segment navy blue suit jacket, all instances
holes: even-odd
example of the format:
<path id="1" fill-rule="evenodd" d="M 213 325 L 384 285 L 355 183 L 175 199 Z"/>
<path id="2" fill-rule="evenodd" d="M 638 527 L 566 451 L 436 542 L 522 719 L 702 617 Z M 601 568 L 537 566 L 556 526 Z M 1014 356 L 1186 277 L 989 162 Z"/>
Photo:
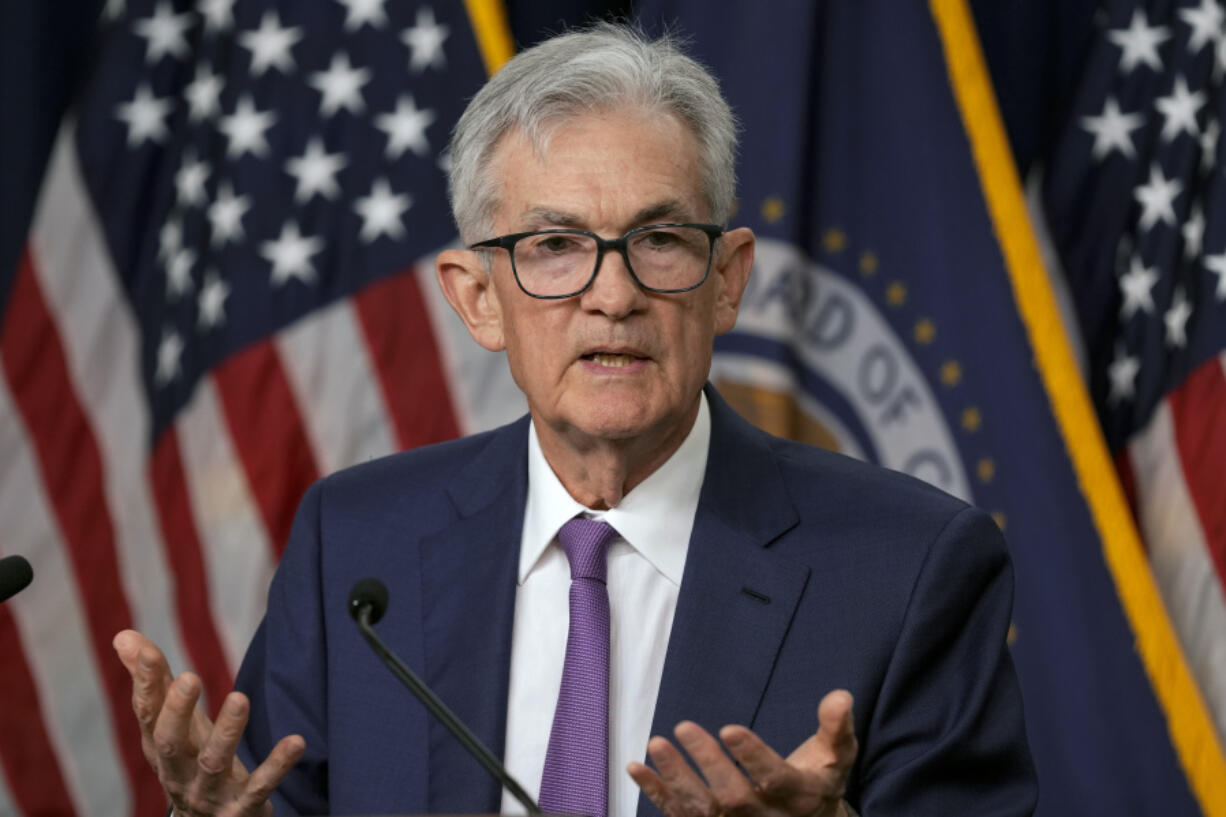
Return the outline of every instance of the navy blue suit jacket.
<path id="1" fill-rule="evenodd" d="M 860 751 L 846 797 L 864 815 L 1029 815 L 1037 797 L 1018 688 L 1005 642 L 1012 597 L 1011 571 L 1001 535 L 987 515 L 914 479 L 756 431 L 708 389 L 712 418 L 711 446 L 654 717 L 653 734 L 669 734 L 678 720 L 692 719 L 712 731 L 727 723 L 747 724 L 784 755 L 814 733 L 818 701 L 838 686 L 853 692 Z M 526 496 L 527 418 L 491 432 L 378 460 L 329 476 L 307 491 L 270 592 L 268 610 L 240 672 L 238 686 L 252 698 L 252 715 L 240 754 L 249 765 L 288 733 L 305 736 L 306 756 L 279 789 L 277 813 L 453 813 L 498 811 L 501 790 L 381 664 L 361 638 L 345 607 L 349 588 L 362 577 L 377 576 L 388 585 L 391 602 L 378 631 L 496 754 L 503 747 L 519 543 Z M 658 814 L 650 802 L 640 798 L 639 817 Z"/>

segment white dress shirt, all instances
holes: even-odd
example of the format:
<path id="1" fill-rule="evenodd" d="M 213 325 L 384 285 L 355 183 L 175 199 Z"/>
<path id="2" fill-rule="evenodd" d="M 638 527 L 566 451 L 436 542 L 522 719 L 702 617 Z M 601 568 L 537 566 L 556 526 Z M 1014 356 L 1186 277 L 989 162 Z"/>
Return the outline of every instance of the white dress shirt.
<path id="1" fill-rule="evenodd" d="M 609 511 L 590 511 L 571 497 L 544 458 L 534 426 L 529 430 L 528 489 L 522 537 L 514 618 L 504 758 L 508 771 L 537 799 L 561 680 L 569 621 L 570 566 L 555 537 L 562 524 L 580 513 L 609 522 L 619 533 L 608 554 L 608 587 L 610 599 L 609 780 L 609 817 L 634 817 L 639 789 L 624 769 L 630 761 L 644 759 L 678 594 L 708 455 L 710 436 L 709 410 L 704 393 L 694 426 L 676 453 Z M 503 814 L 523 814 L 521 805 L 504 791 L 501 809 Z"/>

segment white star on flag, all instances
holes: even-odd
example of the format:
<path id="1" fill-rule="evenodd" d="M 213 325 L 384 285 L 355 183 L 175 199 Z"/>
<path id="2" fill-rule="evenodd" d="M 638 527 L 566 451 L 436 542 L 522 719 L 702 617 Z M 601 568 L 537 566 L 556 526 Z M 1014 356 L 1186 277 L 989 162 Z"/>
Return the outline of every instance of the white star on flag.
<path id="1" fill-rule="evenodd" d="M 368 24 L 375 28 L 380 28 L 388 22 L 384 6 L 385 0 L 337 0 L 346 10 L 346 18 L 344 26 L 346 31 L 355 31 Z"/>
<path id="2" fill-rule="evenodd" d="M 194 284 L 191 275 L 191 271 L 196 261 L 196 251 L 189 247 L 181 247 L 174 254 L 166 270 L 167 278 L 167 296 L 171 301 L 176 301 L 182 296 L 192 291 Z"/>
<path id="3" fill-rule="evenodd" d="M 1165 342 L 1168 347 L 1175 348 L 1183 348 L 1187 346 L 1186 325 L 1193 311 L 1182 288 L 1177 288 L 1174 293 L 1171 306 L 1165 313 L 1163 317 L 1165 328 Z"/>
<path id="4" fill-rule="evenodd" d="M 231 287 L 227 282 L 220 278 L 215 270 L 210 270 L 206 275 L 198 299 L 198 317 L 197 326 L 202 331 L 210 329 L 225 323 L 225 302 L 231 292 Z"/>
<path id="5" fill-rule="evenodd" d="M 227 158 L 239 158 L 249 152 L 258 157 L 268 154 L 269 146 L 265 136 L 265 131 L 274 125 L 277 117 L 274 111 L 261 112 L 256 110 L 250 94 L 246 94 L 238 101 L 234 114 L 222 117 L 218 128 L 228 137 Z"/>
<path id="6" fill-rule="evenodd" d="M 291 278 L 295 278 L 304 283 L 313 283 L 317 276 L 310 257 L 321 252 L 325 242 L 317 236 L 302 236 L 296 223 L 291 220 L 285 223 L 277 240 L 261 242 L 260 254 L 272 264 L 270 281 L 274 287 L 283 285 Z"/>
<path id="7" fill-rule="evenodd" d="M 1170 225 L 1175 225 L 1175 215 L 1173 207 L 1174 200 L 1183 190 L 1183 182 L 1177 178 L 1167 179 L 1156 162 L 1151 165 L 1151 174 L 1148 182 L 1134 190 L 1134 199 L 1142 205 L 1142 213 L 1139 220 L 1139 225 L 1142 230 L 1150 230 L 1158 220 Z"/>
<path id="8" fill-rule="evenodd" d="M 368 68 L 353 68 L 346 53 L 334 54 L 328 71 L 313 73 L 308 83 L 321 92 L 320 115 L 326 117 L 330 117 L 343 107 L 352 114 L 360 114 L 365 107 L 360 88 L 371 80 L 373 74 Z"/>
<path id="9" fill-rule="evenodd" d="M 1178 9 L 1178 16 L 1192 27 L 1188 48 L 1193 55 L 1198 54 L 1205 45 L 1213 43 L 1223 35 L 1223 24 L 1226 19 L 1221 5 L 1215 0 L 1202 0 L 1200 7 Z"/>
<path id="10" fill-rule="evenodd" d="M 1131 131 L 1143 126 L 1146 117 L 1138 113 L 1122 113 L 1114 97 L 1107 97 L 1101 116 L 1084 116 L 1081 120 L 1083 127 L 1095 136 L 1092 151 L 1093 159 L 1100 160 L 1110 154 L 1112 150 L 1117 150 L 1126 157 L 1133 158 L 1137 154 L 1131 138 Z"/>
<path id="11" fill-rule="evenodd" d="M 1167 142 L 1173 141 L 1181 132 L 1186 132 L 1194 137 L 1198 136 L 1197 114 L 1206 101 L 1206 96 L 1203 91 L 1190 92 L 1184 77 L 1179 75 L 1174 82 L 1171 95 L 1155 99 L 1155 106 L 1164 117 L 1164 122 L 1161 134 L 1162 139 Z"/>
<path id="12" fill-rule="evenodd" d="M 1120 68 L 1124 73 L 1129 73 L 1140 63 L 1144 63 L 1156 71 L 1162 71 L 1162 62 L 1158 52 L 1158 46 L 1172 36 L 1166 26 L 1149 26 L 1144 12 L 1138 7 L 1133 14 L 1129 28 L 1112 30 L 1107 33 L 1107 38 L 1122 48 Z"/>
<path id="13" fill-rule="evenodd" d="M 1159 279 L 1156 268 L 1146 268 L 1138 257 L 1134 256 L 1129 271 L 1120 277 L 1119 282 L 1120 290 L 1124 300 L 1121 306 L 1121 319 L 1128 320 L 1140 309 L 1147 313 L 1153 312 L 1154 302 L 1152 298 L 1152 289 Z"/>
<path id="14" fill-rule="evenodd" d="M 208 209 L 208 216 L 211 226 L 210 245 L 216 248 L 223 246 L 230 241 L 240 241 L 244 236 L 244 229 L 242 225 L 242 218 L 251 206 L 250 196 L 235 196 L 232 184 L 229 180 L 223 180 L 218 186 L 216 199 Z"/>
<path id="15" fill-rule="evenodd" d="M 147 141 L 162 142 L 169 135 L 165 119 L 175 105 L 171 98 L 154 98 L 148 83 L 142 83 L 137 89 L 134 97 L 131 101 L 117 105 L 115 117 L 127 123 L 129 129 L 127 143 L 132 148 Z"/>
<path id="16" fill-rule="evenodd" d="M 197 68 L 194 78 L 184 89 L 184 95 L 189 107 L 189 121 L 195 123 L 211 117 L 220 112 L 220 97 L 225 81 L 220 75 L 214 74 L 207 64 L 201 63 Z"/>
<path id="17" fill-rule="evenodd" d="M 425 136 L 425 129 L 435 121 L 436 115 L 431 109 L 419 110 L 411 94 L 406 94 L 399 97 L 395 112 L 382 114 L 375 117 L 375 126 L 389 136 L 385 154 L 392 159 L 398 159 L 407 147 L 419 156 L 429 155 L 429 144 Z"/>
<path id="18" fill-rule="evenodd" d="M 175 219 L 169 219 L 163 224 L 159 234 L 159 246 L 158 259 L 164 262 L 169 260 L 179 249 L 182 245 L 182 223 Z"/>
<path id="19" fill-rule="evenodd" d="M 1214 255 L 1207 255 L 1204 260 L 1204 265 L 1207 270 L 1217 275 L 1218 279 L 1215 292 L 1215 300 L 1219 302 L 1226 301 L 1226 249 L 1222 252 Z"/>
<path id="20" fill-rule="evenodd" d="M 188 207 L 202 204 L 205 200 L 205 183 L 211 172 L 209 164 L 203 160 L 197 159 L 194 150 L 189 149 L 184 153 L 182 163 L 175 175 L 174 183 L 177 191 L 177 201 L 181 204 Z"/>
<path id="21" fill-rule="evenodd" d="M 184 349 L 184 344 L 178 333 L 169 327 L 165 327 L 158 348 L 156 369 L 154 378 L 156 383 L 164 386 L 181 374 L 181 355 Z"/>
<path id="22" fill-rule="evenodd" d="M 149 64 L 154 64 L 167 54 L 183 60 L 191 51 L 185 35 L 192 25 L 192 14 L 188 12 L 176 15 L 170 3 L 160 0 L 151 17 L 136 21 L 133 26 L 135 33 L 147 40 L 145 60 Z"/>
<path id="23" fill-rule="evenodd" d="M 393 194 L 386 178 L 379 178 L 374 182 L 370 195 L 357 200 L 353 208 L 364 220 L 359 236 L 363 242 L 370 244 L 382 234 L 394 239 L 402 237 L 406 233 L 401 218 L 402 214 L 411 206 L 411 198 L 404 194 Z"/>
<path id="24" fill-rule="evenodd" d="M 327 199 L 334 199 L 340 194 L 340 188 L 336 179 L 336 174 L 349 163 L 342 153 L 326 154 L 322 140 L 319 136 L 313 136 L 308 143 L 302 156 L 288 159 L 285 164 L 285 170 L 297 180 L 294 199 L 299 205 L 310 200 L 317 193 Z"/>
<path id="25" fill-rule="evenodd" d="M 1131 399 L 1135 397 L 1135 383 L 1136 377 L 1140 370 L 1140 362 L 1138 357 L 1127 355 L 1123 345 L 1118 345 L 1114 360 L 1108 365 L 1108 375 L 1110 382 L 1110 390 L 1108 398 L 1108 402 L 1114 405 L 1126 399 Z"/>
<path id="26" fill-rule="evenodd" d="M 234 26 L 233 10 L 234 0 L 200 0 L 197 9 L 205 22 L 205 32 L 222 32 L 228 30 Z"/>
<path id="27" fill-rule="evenodd" d="M 1184 254 L 1187 259 L 1195 258 L 1201 252 L 1205 226 L 1205 222 L 1202 208 L 1198 203 L 1192 209 L 1188 219 L 1181 228 L 1182 235 L 1184 242 Z"/>
<path id="28" fill-rule="evenodd" d="M 1200 138 L 1201 162 L 1201 171 L 1207 173 L 1213 170 L 1217 162 L 1216 156 L 1217 146 L 1220 130 L 1217 119 L 1211 119 L 1206 125 Z M 1226 42 L 1225 36 L 1222 42 Z"/>
<path id="29" fill-rule="evenodd" d="M 238 40 L 241 45 L 251 51 L 252 57 L 250 72 L 255 76 L 261 76 L 270 67 L 274 67 L 285 74 L 292 72 L 295 66 L 291 48 L 304 37 L 301 27 L 290 28 L 281 26 L 277 11 L 268 11 L 263 15 L 259 29 L 254 31 L 239 33 Z"/>
<path id="30" fill-rule="evenodd" d="M 402 31 L 401 39 L 410 49 L 410 68 L 415 73 L 419 73 L 427 67 L 442 69 L 446 64 L 443 44 L 449 35 L 449 27 L 436 22 L 432 8 L 427 6 L 418 9 L 414 27 Z"/>

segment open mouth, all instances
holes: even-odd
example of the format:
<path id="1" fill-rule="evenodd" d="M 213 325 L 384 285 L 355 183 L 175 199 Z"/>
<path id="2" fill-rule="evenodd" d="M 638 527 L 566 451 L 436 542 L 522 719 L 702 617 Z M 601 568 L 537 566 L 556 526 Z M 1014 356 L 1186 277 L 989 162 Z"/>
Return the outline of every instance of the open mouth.
<path id="1" fill-rule="evenodd" d="M 635 363 L 647 359 L 630 354 L 616 353 L 597 352 L 588 354 L 582 356 L 582 359 L 591 361 L 601 366 L 611 368 L 619 368 L 631 365 Z"/>

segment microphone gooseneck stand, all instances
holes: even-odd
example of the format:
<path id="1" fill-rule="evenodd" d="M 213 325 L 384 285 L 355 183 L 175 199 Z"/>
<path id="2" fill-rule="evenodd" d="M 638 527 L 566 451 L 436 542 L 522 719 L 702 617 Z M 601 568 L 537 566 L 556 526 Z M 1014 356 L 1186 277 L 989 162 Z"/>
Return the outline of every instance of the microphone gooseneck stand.
<path id="1" fill-rule="evenodd" d="M 354 585 L 349 598 L 350 613 L 366 641 L 389 669 L 456 738 L 473 757 L 532 815 L 543 814 L 539 806 L 510 775 L 496 756 L 475 736 L 425 683 L 386 646 L 372 628 L 382 616 L 387 607 L 387 589 L 376 579 L 365 579 Z"/>

